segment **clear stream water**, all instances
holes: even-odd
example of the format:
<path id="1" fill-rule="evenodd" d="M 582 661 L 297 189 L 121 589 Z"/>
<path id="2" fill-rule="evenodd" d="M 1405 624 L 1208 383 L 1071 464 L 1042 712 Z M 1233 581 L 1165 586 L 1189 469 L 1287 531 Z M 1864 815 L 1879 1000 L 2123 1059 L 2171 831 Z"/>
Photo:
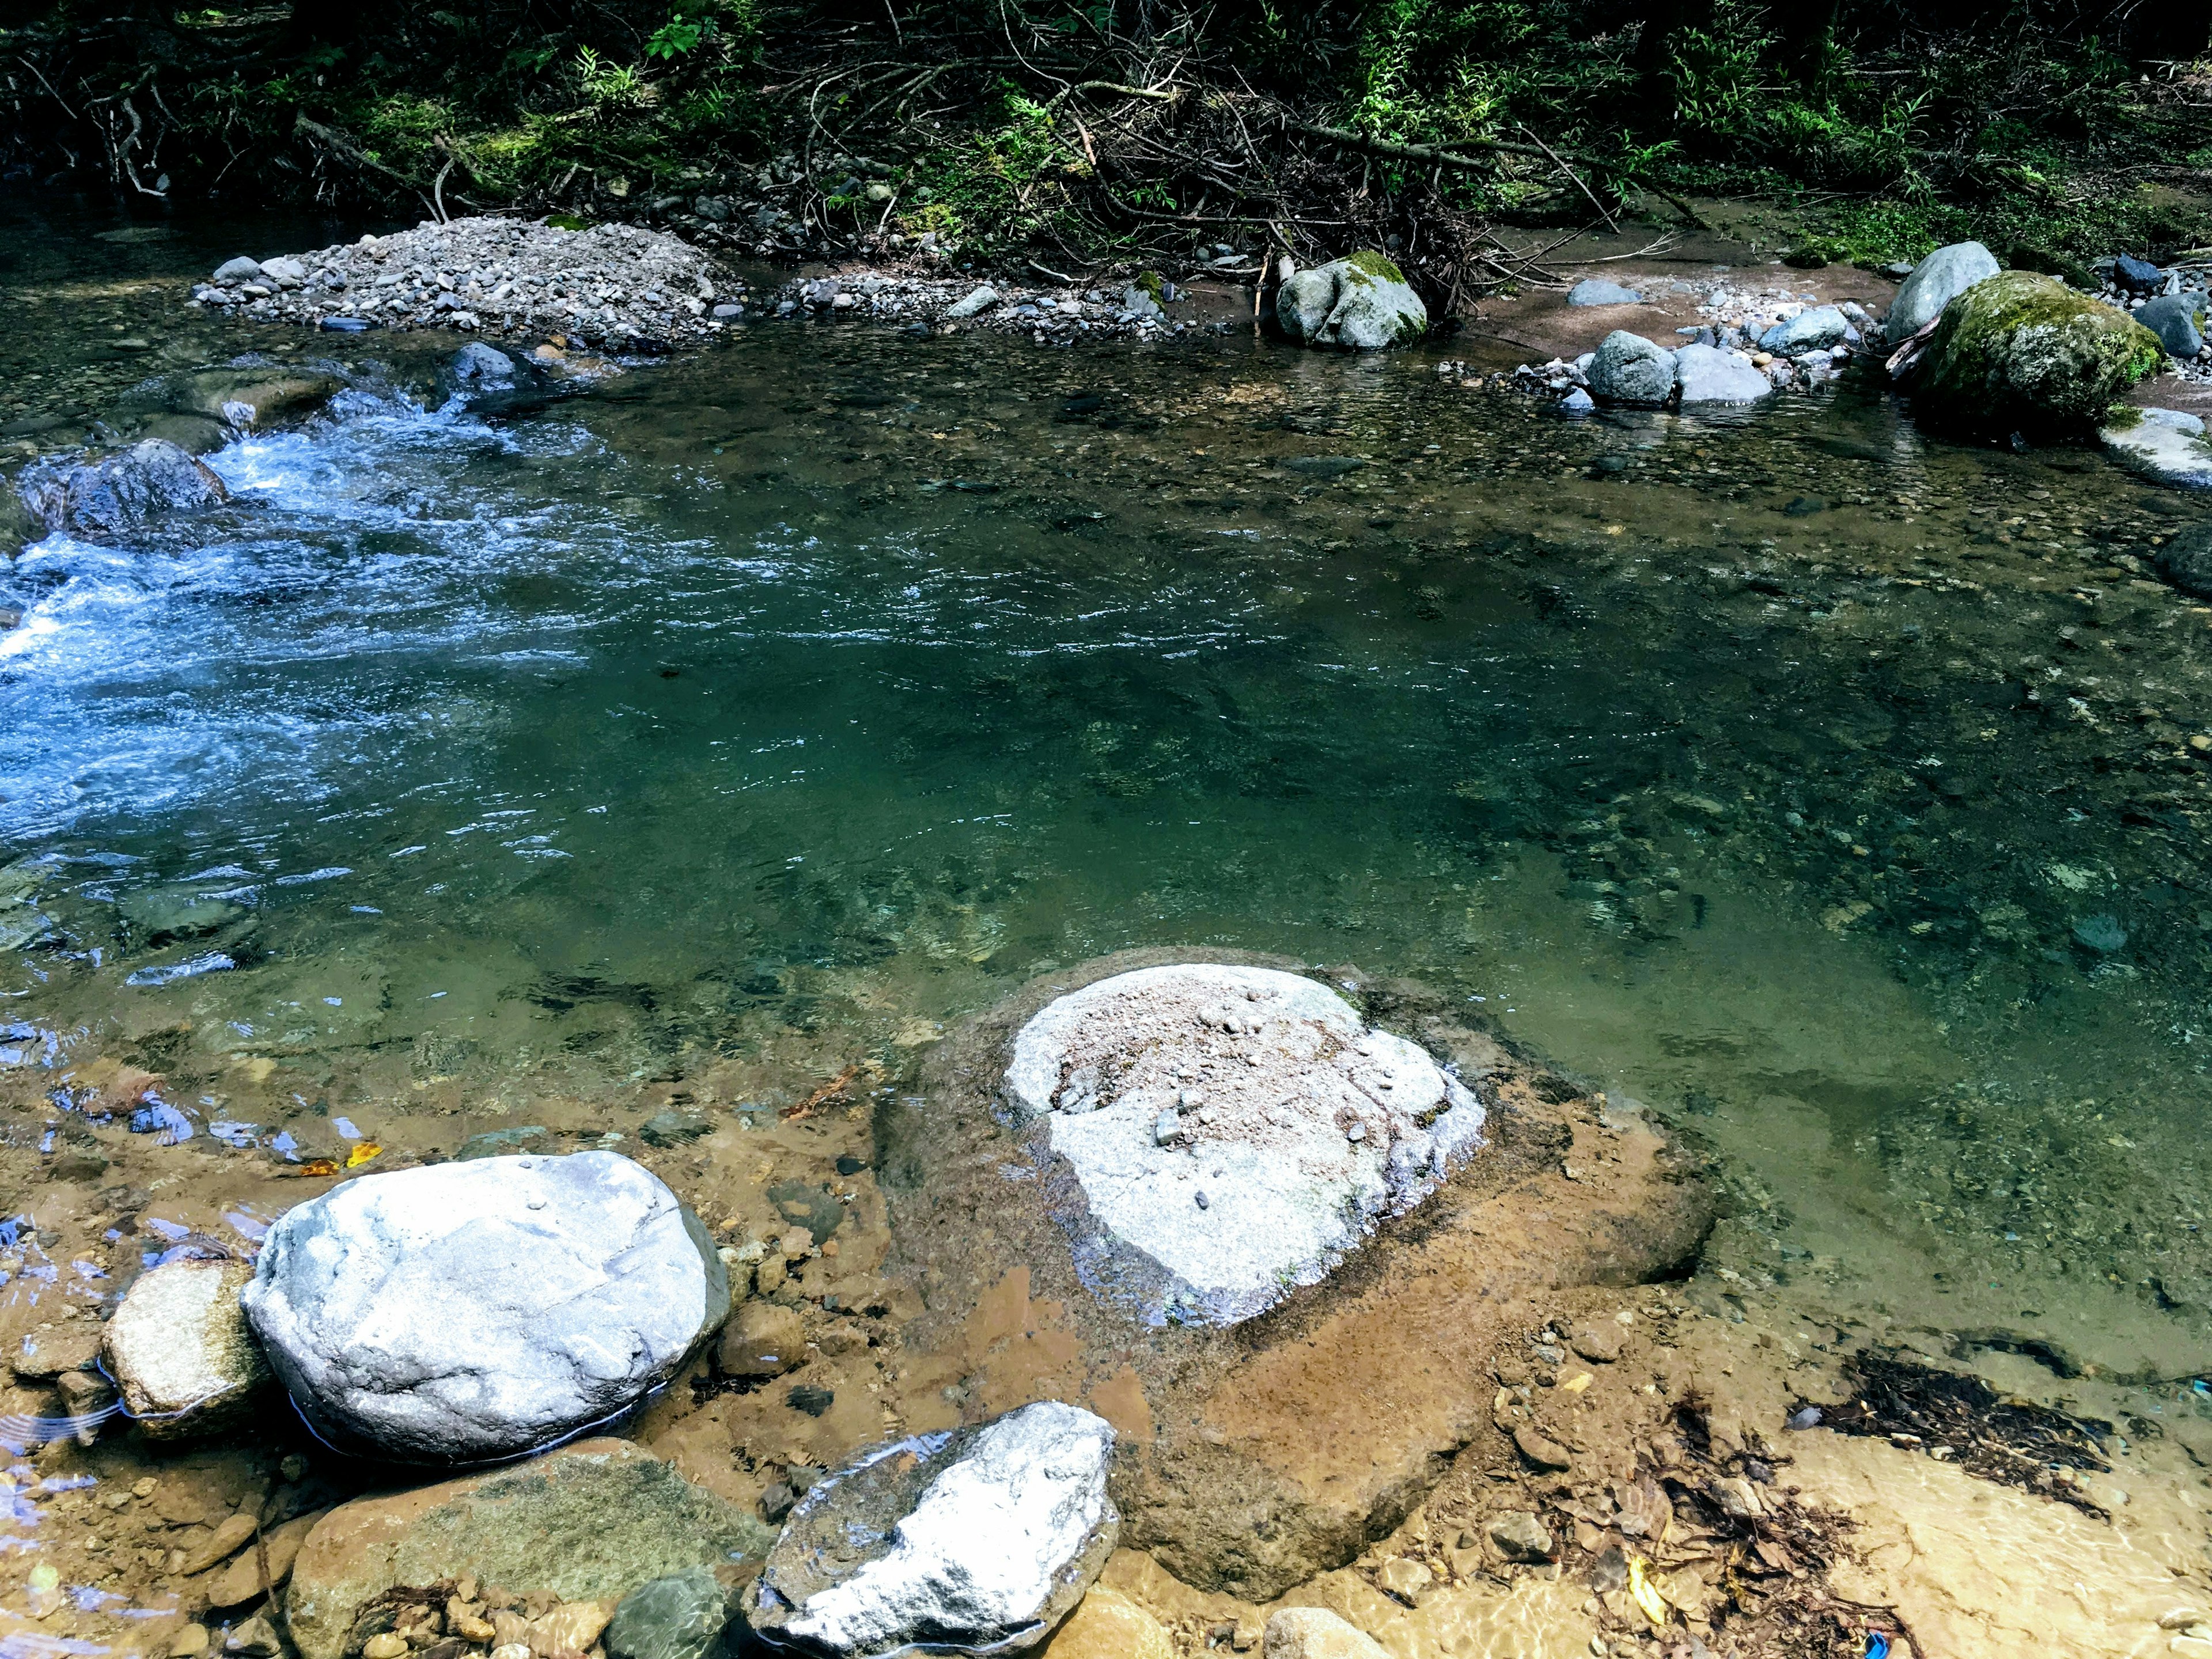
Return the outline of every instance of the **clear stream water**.
<path id="1" fill-rule="evenodd" d="M 0 569 L 0 860 L 34 859 L 34 899 L 64 945 L 0 955 L 0 1062 L 27 1077 L 172 1030 L 166 1073 L 199 1132 L 309 1143 L 335 1114 L 397 1142 L 430 1081 L 489 1124 L 560 1094 L 631 1128 L 646 1086 L 732 1054 L 787 1067 L 792 1098 L 851 1058 L 899 1055 L 1042 969 L 1134 945 L 1232 945 L 1451 987 L 1506 1032 L 1695 1134 L 1723 1161 L 1735 1200 L 1708 1267 L 2151 1383 L 2212 1370 L 2212 1253 L 2203 1238 L 2212 896 L 2203 835 L 2212 718 L 2212 614 L 2145 578 L 2144 557 L 2202 510 L 2072 451 L 2020 455 L 1929 443 L 1881 394 L 1844 387 L 1750 416 L 1561 420 L 1438 371 L 1437 353 L 1340 360 L 1233 337 L 1172 348 L 1055 351 L 976 336 L 920 340 L 854 325 L 769 325 L 507 423 L 426 410 L 415 396 L 436 341 L 289 337 L 177 319 L 174 279 L 234 249 L 195 232 L 98 242 L 84 222 L 43 220 L 0 280 L 28 310 L 3 416 L 65 423 L 151 368 L 259 350 L 390 367 L 304 430 L 243 439 L 210 458 L 236 501 L 121 547 L 48 538 Z"/>

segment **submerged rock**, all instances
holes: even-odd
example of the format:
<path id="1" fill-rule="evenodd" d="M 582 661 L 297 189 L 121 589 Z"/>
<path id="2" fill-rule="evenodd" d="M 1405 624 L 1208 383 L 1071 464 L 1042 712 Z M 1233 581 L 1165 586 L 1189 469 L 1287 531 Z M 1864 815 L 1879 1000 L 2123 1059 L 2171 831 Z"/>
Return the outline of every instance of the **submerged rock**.
<path id="1" fill-rule="evenodd" d="M 357 1613 L 393 1585 L 422 1586 L 467 1574 L 521 1595 L 540 1590 L 562 1601 L 617 1603 L 651 1581 L 764 1554 L 773 1534 L 751 1516 L 681 1478 L 673 1466 L 619 1440 L 586 1441 L 510 1468 L 388 1496 L 356 1499 L 332 1510 L 313 1529 L 294 1564 L 287 1607 L 290 1633 L 303 1659 L 343 1659 Z"/>
<path id="2" fill-rule="evenodd" d="M 1334 1613 L 1322 1607 L 1298 1607 L 1279 1611 L 1268 1621 L 1263 1636 L 1262 1659 L 1389 1659 L 1385 1650 L 1371 1638 Z"/>
<path id="3" fill-rule="evenodd" d="M 1409 343 L 1422 338 L 1428 328 L 1427 307 L 1395 264 L 1380 253 L 1368 251 L 1296 273 L 1279 286 L 1276 307 L 1278 320 L 1289 337 L 1305 344 L 1365 350 Z"/>
<path id="4" fill-rule="evenodd" d="M 841 1659 L 873 1659 L 927 1644 L 929 1651 L 979 1653 L 1017 1647 L 1042 1637 L 1083 1597 L 1117 1541 L 1119 1518 L 1106 1491 L 1114 1430 L 1099 1416 L 1057 1401 L 1038 1401 L 986 1424 L 875 1448 L 816 1486 L 799 1503 L 744 1601 L 751 1628 L 770 1642 Z"/>
<path id="5" fill-rule="evenodd" d="M 607 1659 L 705 1659 L 720 1642 L 731 1616 L 731 1595 L 711 1570 L 702 1566 L 654 1580 L 629 1593 L 616 1609 L 603 1635 Z"/>
<path id="6" fill-rule="evenodd" d="M 1156 1619 L 1128 1597 L 1103 1586 L 1094 1586 L 1041 1653 L 1040 1659 L 1177 1659 L 1175 1645 Z"/>
<path id="7" fill-rule="evenodd" d="M 46 474 L 24 489 L 24 501 L 48 529 L 94 539 L 114 538 L 167 514 L 203 510 L 229 500 L 228 489 L 214 472 L 177 444 L 149 437 L 100 460 Z"/>
<path id="8" fill-rule="evenodd" d="M 1591 392 L 1601 403 L 1651 407 L 1665 404 L 1674 393 L 1677 368 L 1674 356 L 1647 338 L 1618 329 L 1606 337 L 1594 355 L 1587 373 Z"/>
<path id="9" fill-rule="evenodd" d="M 1050 1121 L 1052 1150 L 1070 1164 L 1097 1218 L 1122 1244 L 1158 1265 L 1173 1284 L 1168 1297 L 1180 1316 L 1228 1324 L 1249 1318 L 1330 1271 L 1377 1220 L 1410 1210 L 1481 1144 L 1482 1109 L 1473 1094 L 1413 1042 L 1370 1027 L 1341 996 L 1309 978 L 1272 969 L 1194 963 L 1149 969 L 1101 981 L 1047 1006 L 1018 1034 L 1006 1074 L 1007 1096 L 1020 1111 Z"/>
<path id="10" fill-rule="evenodd" d="M 2052 276 L 2014 270 L 1980 281 L 1947 307 L 1920 361 L 1913 386 L 1914 414 L 1925 423 L 1969 432 L 2001 434 L 2013 431 L 2084 430 L 2100 423 L 2120 393 L 2166 365 L 2166 352 L 2156 337 L 2122 311 L 2079 295 Z"/>
<path id="11" fill-rule="evenodd" d="M 1887 340 L 1893 345 L 1902 342 L 1941 315 L 1950 301 L 1976 284 L 1999 273 L 1999 265 L 1991 252 L 1979 242 L 1969 241 L 1939 248 L 1920 261 L 1903 283 L 1887 314 L 1885 329 Z"/>
<path id="12" fill-rule="evenodd" d="M 270 1381 L 270 1370 L 246 1321 L 239 1298 L 253 1270 L 245 1263 L 183 1261 L 151 1269 L 137 1278 L 105 1328 L 107 1366 L 127 1411 L 149 1438 L 164 1439 L 196 1436 L 234 1426 L 252 1411 L 255 1392 Z"/>
<path id="13" fill-rule="evenodd" d="M 2099 430 L 2100 443 L 2118 464 L 2153 481 L 2190 488 L 2212 488 L 2212 440 L 2208 440 L 2204 421 L 2185 411 L 2149 407 L 2110 420 Z"/>
<path id="14" fill-rule="evenodd" d="M 460 1462 L 514 1455 L 611 1418 L 674 1374 L 728 1313 L 727 1274 L 702 1226 L 655 1176 L 620 1154 L 597 1151 L 570 1155 L 492 1158 L 359 1177 L 291 1210 L 271 1228 L 243 1300 L 277 1374 L 321 1431 L 404 1461 Z"/>

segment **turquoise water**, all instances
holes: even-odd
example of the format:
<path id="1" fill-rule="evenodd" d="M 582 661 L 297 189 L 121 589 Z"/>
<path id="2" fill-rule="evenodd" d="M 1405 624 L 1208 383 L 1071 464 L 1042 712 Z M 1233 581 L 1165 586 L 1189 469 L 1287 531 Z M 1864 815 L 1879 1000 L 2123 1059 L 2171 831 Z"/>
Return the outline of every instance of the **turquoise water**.
<path id="1" fill-rule="evenodd" d="M 0 959 L 6 1085 L 31 1110 L 59 1069 L 104 1054 L 154 1059 L 198 1134 L 313 1144 L 335 1114 L 398 1146 L 572 1102 L 618 1131 L 651 1110 L 648 1091 L 743 1062 L 751 1103 L 794 1099 L 856 1059 L 896 1074 L 935 1030 L 1045 968 L 1134 945 L 1226 945 L 1421 977 L 1595 1083 L 1643 1102 L 1715 1151 L 1735 1197 L 1711 1265 L 1875 1313 L 2148 1378 L 2206 1370 L 2212 1295 L 2199 1165 L 2212 909 L 2202 847 L 2212 615 L 2142 577 L 2154 540 L 2197 513 L 2078 453 L 2023 455 L 1929 446 L 1884 398 L 1848 389 L 1723 422 L 1649 416 L 1571 425 L 1407 355 L 1352 362 L 1244 340 L 1089 354 L 801 324 L 763 326 L 693 359 L 630 366 L 548 411 L 503 424 L 421 407 L 431 342 L 343 341 L 357 387 L 306 430 L 246 440 L 210 458 L 236 502 L 119 548 L 48 539 L 0 574 L 0 602 L 25 617 L 0 643 L 0 848 L 54 933 Z M 330 349 L 203 328 L 190 350 Z"/>

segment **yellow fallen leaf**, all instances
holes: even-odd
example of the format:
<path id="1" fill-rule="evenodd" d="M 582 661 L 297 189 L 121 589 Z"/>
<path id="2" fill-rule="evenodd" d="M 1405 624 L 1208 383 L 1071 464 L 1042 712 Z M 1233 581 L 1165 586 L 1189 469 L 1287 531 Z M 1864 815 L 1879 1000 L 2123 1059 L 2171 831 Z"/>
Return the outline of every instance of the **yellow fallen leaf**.
<path id="1" fill-rule="evenodd" d="M 1628 1589 L 1632 1598 L 1656 1627 L 1662 1628 L 1668 1623 L 1669 1609 L 1665 1600 L 1645 1576 L 1645 1563 L 1643 1557 L 1632 1557 L 1629 1562 Z"/>
<path id="2" fill-rule="evenodd" d="M 363 1141 L 356 1144 L 349 1152 L 345 1161 L 345 1167 L 350 1169 L 359 1167 L 380 1156 L 382 1149 L 377 1143 Z"/>

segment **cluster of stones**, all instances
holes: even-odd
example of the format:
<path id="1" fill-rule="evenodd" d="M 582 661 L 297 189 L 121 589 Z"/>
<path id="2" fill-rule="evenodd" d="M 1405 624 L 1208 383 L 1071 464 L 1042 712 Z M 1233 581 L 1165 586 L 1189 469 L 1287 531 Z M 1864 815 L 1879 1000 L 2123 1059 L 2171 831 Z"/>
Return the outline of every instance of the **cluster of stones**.
<path id="1" fill-rule="evenodd" d="M 478 217 L 420 223 L 411 230 L 268 260 L 234 258 L 192 291 L 192 303 L 262 321 L 289 321 L 340 331 L 372 326 L 561 334 L 588 342 L 688 342 L 708 337 L 744 314 L 746 289 L 701 250 L 672 236 L 612 223 L 573 232 L 547 222 Z"/>
<path id="2" fill-rule="evenodd" d="M 1114 289 L 1064 287 L 1001 289 L 986 282 L 872 275 L 848 278 L 832 276 L 792 281 L 776 292 L 769 307 L 775 318 L 847 317 L 905 325 L 921 334 L 965 327 L 1030 337 L 1036 343 L 1066 345 L 1085 338 L 1158 339 L 1182 334 L 1199 325 L 1171 317 L 1167 308 L 1188 296 L 1172 283 L 1152 279 Z"/>
<path id="3" fill-rule="evenodd" d="M 2205 333 L 2208 307 L 2212 307 L 2212 265 L 2185 263 L 2165 268 L 2124 254 L 2100 259 L 2093 266 L 2099 281 L 2099 297 L 2107 303 L 2129 311 L 2136 320 L 2157 335 L 2173 362 L 2173 369 L 2185 379 L 2212 381 L 2212 348 L 2208 348 Z"/>

